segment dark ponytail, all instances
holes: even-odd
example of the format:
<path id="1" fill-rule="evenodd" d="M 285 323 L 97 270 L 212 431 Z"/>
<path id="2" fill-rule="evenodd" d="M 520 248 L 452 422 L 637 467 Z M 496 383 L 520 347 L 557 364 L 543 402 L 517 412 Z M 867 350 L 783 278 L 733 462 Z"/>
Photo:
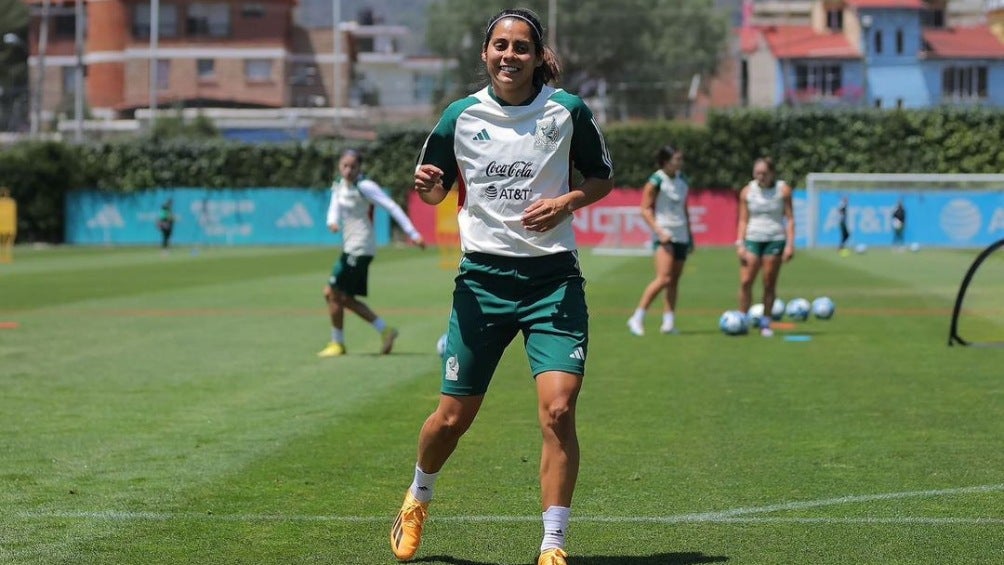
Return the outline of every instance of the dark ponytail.
<path id="1" fill-rule="evenodd" d="M 671 160 L 677 151 L 671 145 L 664 145 L 657 150 L 655 157 L 657 165 L 660 169 L 669 161 Z"/>

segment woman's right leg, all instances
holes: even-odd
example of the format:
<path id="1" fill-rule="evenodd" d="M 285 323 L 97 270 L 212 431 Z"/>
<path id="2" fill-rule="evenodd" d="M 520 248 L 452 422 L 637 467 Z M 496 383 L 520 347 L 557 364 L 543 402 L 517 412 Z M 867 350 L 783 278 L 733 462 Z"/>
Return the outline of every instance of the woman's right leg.
<path id="1" fill-rule="evenodd" d="M 751 253 L 747 252 L 745 261 L 741 264 L 740 273 L 739 306 L 739 310 L 745 314 L 748 312 L 752 302 L 752 287 L 758 273 L 762 264 L 762 258 Z"/>
<path id="2" fill-rule="evenodd" d="M 404 502 L 391 529 L 390 538 L 392 551 L 398 560 L 409 560 L 414 557 L 420 545 L 424 522 L 428 515 L 428 505 L 434 495 L 434 485 L 439 472 L 457 446 L 460 438 L 469 428 L 477 414 L 483 400 L 483 395 L 473 396 L 452 396 L 441 393 L 440 402 L 436 409 L 426 420 L 420 432 L 417 460 L 414 479 L 405 496 Z"/>
<path id="3" fill-rule="evenodd" d="M 420 469 L 426 473 L 438 473 L 453 452 L 462 436 L 472 424 L 481 406 L 484 396 L 453 396 L 442 394 L 436 410 L 427 418 L 420 432 L 417 463 Z"/>

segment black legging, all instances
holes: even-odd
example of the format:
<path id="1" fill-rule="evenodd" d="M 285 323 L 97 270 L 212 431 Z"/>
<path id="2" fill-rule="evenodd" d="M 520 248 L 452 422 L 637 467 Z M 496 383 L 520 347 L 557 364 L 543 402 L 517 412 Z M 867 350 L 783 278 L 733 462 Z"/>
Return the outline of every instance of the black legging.
<path id="1" fill-rule="evenodd" d="M 162 242 L 161 246 L 165 249 L 169 247 L 169 241 L 172 233 L 173 227 L 161 227 L 162 238 Z"/>

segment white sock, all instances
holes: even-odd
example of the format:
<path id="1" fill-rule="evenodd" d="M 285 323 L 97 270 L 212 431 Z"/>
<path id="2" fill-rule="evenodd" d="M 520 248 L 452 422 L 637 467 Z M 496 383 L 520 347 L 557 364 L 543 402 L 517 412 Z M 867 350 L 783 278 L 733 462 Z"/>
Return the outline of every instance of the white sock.
<path id="1" fill-rule="evenodd" d="M 435 483 L 439 473 L 425 473 L 416 465 L 414 478 L 410 490 L 415 499 L 423 503 L 428 502 L 432 499 Z"/>
<path id="2" fill-rule="evenodd" d="M 376 329 L 377 332 L 383 332 L 386 327 L 386 322 L 382 318 L 378 317 L 372 322 L 372 326 Z"/>
<path id="3" fill-rule="evenodd" d="M 673 312 L 663 312 L 663 319 L 662 323 L 663 327 L 670 328 L 674 327 L 675 320 Z"/>
<path id="4" fill-rule="evenodd" d="M 331 333 L 331 341 L 342 344 L 344 342 L 344 333 L 342 329 L 332 328 Z"/>
<path id="5" fill-rule="evenodd" d="M 570 511 L 570 507 L 550 506 L 542 515 L 543 520 L 544 532 L 540 550 L 542 552 L 550 549 L 559 548 L 563 549 L 569 521 Z"/>
<path id="6" fill-rule="evenodd" d="M 645 314 L 645 310 L 641 309 L 642 308 L 637 308 L 631 317 L 632 320 L 641 323 L 644 319 Z"/>

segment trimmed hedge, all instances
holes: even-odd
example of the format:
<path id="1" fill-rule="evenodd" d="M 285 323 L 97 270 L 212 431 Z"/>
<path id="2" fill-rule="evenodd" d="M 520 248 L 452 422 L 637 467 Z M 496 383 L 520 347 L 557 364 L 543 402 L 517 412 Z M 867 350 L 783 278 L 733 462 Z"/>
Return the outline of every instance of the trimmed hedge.
<path id="1" fill-rule="evenodd" d="M 704 126 L 675 122 L 653 122 L 609 125 L 604 131 L 614 162 L 618 187 L 640 187 L 655 168 L 654 152 L 666 143 L 684 151 L 691 186 L 718 188 L 742 186 L 750 177 L 754 158 L 771 154 L 778 165 L 780 177 L 799 187 L 809 172 L 1000 173 L 1004 168 L 1004 112 L 979 108 L 943 108 L 907 111 L 794 109 L 768 110 L 739 110 L 712 114 Z M 50 142 L 22 142 L 0 153 L 0 186 L 9 186 L 19 203 L 19 241 L 61 241 L 63 236 L 63 209 L 66 191 L 83 188 L 127 192 L 162 187 L 246 188 L 251 187 L 329 187 L 339 153 L 350 145 L 363 151 L 366 174 L 391 191 L 395 199 L 403 205 L 410 187 L 415 160 L 429 130 L 412 127 L 382 131 L 374 142 L 355 144 L 339 141 L 255 145 L 219 140 L 146 139 L 96 144 L 73 145 Z"/>

